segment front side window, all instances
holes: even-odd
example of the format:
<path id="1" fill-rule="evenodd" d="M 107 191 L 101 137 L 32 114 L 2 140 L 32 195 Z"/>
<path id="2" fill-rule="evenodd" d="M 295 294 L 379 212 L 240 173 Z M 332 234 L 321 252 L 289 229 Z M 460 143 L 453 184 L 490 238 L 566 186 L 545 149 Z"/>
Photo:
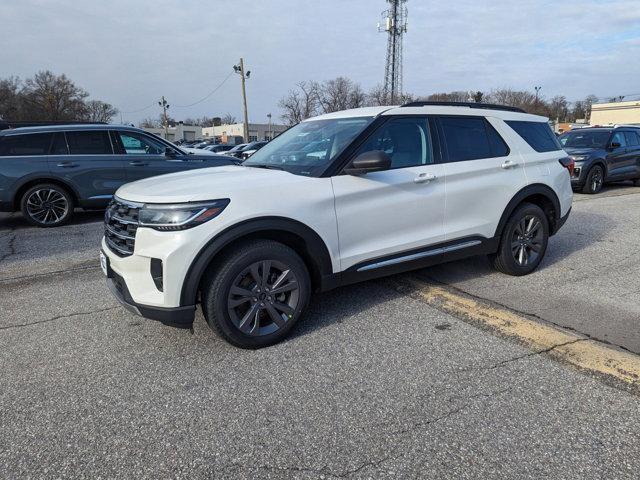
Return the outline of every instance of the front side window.
<path id="1" fill-rule="evenodd" d="M 295 174 L 309 176 L 320 176 L 336 157 L 373 121 L 373 117 L 355 117 L 353 118 L 342 118 L 304 121 L 293 127 L 277 137 L 251 156 L 243 165 L 250 167 L 256 167 L 282 169 Z"/>
<path id="2" fill-rule="evenodd" d="M 0 137 L 0 156 L 25 156 L 48 155 L 52 137 L 52 133 L 39 133 L 37 134 L 11 135 Z"/>
<path id="3" fill-rule="evenodd" d="M 614 143 L 618 144 L 618 147 L 626 147 L 627 145 L 623 132 L 616 132 L 613 136 L 611 140 L 611 144 L 613 145 Z"/>
<path id="4" fill-rule="evenodd" d="M 624 132 L 625 137 L 627 145 L 630 146 L 636 146 L 640 145 L 640 140 L 636 132 Z"/>
<path id="5" fill-rule="evenodd" d="M 126 154 L 146 155 L 159 155 L 164 154 L 166 148 L 164 144 L 149 137 L 132 132 L 118 132 L 122 146 Z"/>
<path id="6" fill-rule="evenodd" d="M 85 131 L 70 131 L 66 132 L 66 136 L 70 154 L 75 155 L 96 155 L 111 154 L 113 153 L 110 140 L 107 131 L 99 130 L 89 130 Z"/>
<path id="7" fill-rule="evenodd" d="M 505 122 L 538 153 L 554 151 L 563 149 L 561 145 L 547 122 L 515 121 L 507 121 Z"/>
<path id="8" fill-rule="evenodd" d="M 374 150 L 384 151 L 391 159 L 391 169 L 411 167 L 425 165 L 434 163 L 428 121 L 425 117 L 413 117 L 411 118 L 400 118 L 392 119 L 376 130 L 358 150 L 355 155 Z"/>

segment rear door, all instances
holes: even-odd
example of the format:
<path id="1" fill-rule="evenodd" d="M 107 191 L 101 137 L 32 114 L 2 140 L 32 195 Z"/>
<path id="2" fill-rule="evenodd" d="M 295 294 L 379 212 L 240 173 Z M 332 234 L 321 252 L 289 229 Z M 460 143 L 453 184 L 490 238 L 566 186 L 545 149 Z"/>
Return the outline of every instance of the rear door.
<path id="1" fill-rule="evenodd" d="M 637 179 L 635 178 L 640 178 L 640 134 L 635 131 L 625 131 L 625 137 L 627 144 L 628 154 L 632 157 L 631 162 L 632 170 L 631 168 L 630 178 Z"/>
<path id="2" fill-rule="evenodd" d="M 437 119 L 442 139 L 446 184 L 445 233 L 447 241 L 466 239 L 490 238 L 494 236 L 499 220 L 507 205 L 514 195 L 527 184 L 523 161 L 517 152 L 512 152 L 496 129 L 504 126 L 497 120 L 480 116 L 439 116 Z"/>
<path id="3" fill-rule="evenodd" d="M 72 130 L 64 132 L 57 132 L 54 141 L 50 158 L 50 170 L 73 186 L 79 195 L 80 202 L 82 206 L 96 207 L 105 205 L 120 186 L 126 182 L 125 172 L 123 163 L 119 156 L 114 155 L 111 141 L 107 130 Z"/>

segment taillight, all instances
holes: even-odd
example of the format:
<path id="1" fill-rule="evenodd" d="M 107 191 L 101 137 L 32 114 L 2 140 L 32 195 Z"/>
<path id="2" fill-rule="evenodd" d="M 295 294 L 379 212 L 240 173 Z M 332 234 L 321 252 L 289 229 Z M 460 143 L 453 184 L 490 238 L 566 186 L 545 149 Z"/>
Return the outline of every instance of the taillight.
<path id="1" fill-rule="evenodd" d="M 564 157 L 566 158 L 561 158 L 559 161 L 562 166 L 566 168 L 569 172 L 570 176 L 573 176 L 574 172 L 575 165 L 575 161 L 570 157 Z"/>

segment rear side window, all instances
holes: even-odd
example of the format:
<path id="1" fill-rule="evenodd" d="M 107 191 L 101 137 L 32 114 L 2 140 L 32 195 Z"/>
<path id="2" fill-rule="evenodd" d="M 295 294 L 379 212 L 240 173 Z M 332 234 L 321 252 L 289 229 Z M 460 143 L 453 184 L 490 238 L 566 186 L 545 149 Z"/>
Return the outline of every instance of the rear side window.
<path id="1" fill-rule="evenodd" d="M 509 154 L 509 148 L 495 129 L 482 117 L 469 117 L 454 116 L 450 117 L 439 117 L 449 162 L 454 162 L 505 156 Z"/>
<path id="2" fill-rule="evenodd" d="M 0 137 L 0 156 L 27 156 L 48 155 L 52 137 L 52 133 L 40 133 L 36 134 L 12 135 Z"/>
<path id="3" fill-rule="evenodd" d="M 506 121 L 507 124 L 514 130 L 537 152 L 547 152 L 561 150 L 562 147 L 547 122 L 513 121 Z"/>
<path id="4" fill-rule="evenodd" d="M 628 146 L 637 146 L 640 144 L 640 140 L 636 132 L 624 132 L 625 138 L 626 138 L 626 142 Z"/>
<path id="5" fill-rule="evenodd" d="M 70 154 L 74 155 L 89 155 L 112 154 L 112 149 L 107 130 L 106 131 L 95 130 L 97 131 L 72 131 L 66 132 L 66 136 Z"/>

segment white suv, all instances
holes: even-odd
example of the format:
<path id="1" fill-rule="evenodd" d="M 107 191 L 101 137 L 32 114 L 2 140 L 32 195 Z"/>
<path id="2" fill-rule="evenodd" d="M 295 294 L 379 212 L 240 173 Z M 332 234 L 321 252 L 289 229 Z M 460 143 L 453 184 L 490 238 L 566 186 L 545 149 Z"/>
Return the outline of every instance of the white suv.
<path id="1" fill-rule="evenodd" d="M 547 123 L 547 119 L 498 105 L 417 102 L 398 107 L 363 108 L 327 114 L 303 121 L 262 148 L 240 166 L 225 166 L 154 177 L 121 186 L 106 213 L 101 262 L 112 291 L 129 310 L 169 325 L 191 328 L 198 302 L 208 323 L 231 344 L 246 348 L 260 348 L 283 339 L 304 312 L 312 292 L 479 254 L 489 254 L 497 269 L 513 276 L 533 272 L 544 256 L 549 236 L 555 234 L 569 216 L 572 199 L 570 171 L 573 167 Z"/>

